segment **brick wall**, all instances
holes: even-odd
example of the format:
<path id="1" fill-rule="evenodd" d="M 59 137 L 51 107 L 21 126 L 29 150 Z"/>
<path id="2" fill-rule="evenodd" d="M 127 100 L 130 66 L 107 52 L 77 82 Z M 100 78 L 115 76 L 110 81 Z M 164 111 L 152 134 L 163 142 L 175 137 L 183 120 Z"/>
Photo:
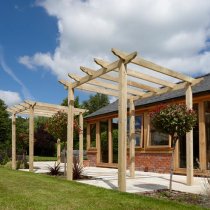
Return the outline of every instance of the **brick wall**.
<path id="1" fill-rule="evenodd" d="M 96 156 L 97 152 L 87 152 L 87 158 L 89 161 L 89 166 L 96 166 Z"/>
<path id="2" fill-rule="evenodd" d="M 142 153 L 136 152 L 135 157 L 135 170 L 144 171 L 156 172 L 161 173 L 166 173 L 170 172 L 170 168 L 171 154 L 165 153 Z M 97 151 L 87 151 L 87 158 L 89 161 L 90 166 L 96 166 L 96 159 Z M 129 167 L 129 156 L 127 156 L 127 170 Z"/>
<path id="3" fill-rule="evenodd" d="M 146 171 L 164 173 L 168 173 L 170 170 L 170 168 L 171 154 L 161 153 L 136 153 L 135 158 L 135 162 L 136 170 Z"/>

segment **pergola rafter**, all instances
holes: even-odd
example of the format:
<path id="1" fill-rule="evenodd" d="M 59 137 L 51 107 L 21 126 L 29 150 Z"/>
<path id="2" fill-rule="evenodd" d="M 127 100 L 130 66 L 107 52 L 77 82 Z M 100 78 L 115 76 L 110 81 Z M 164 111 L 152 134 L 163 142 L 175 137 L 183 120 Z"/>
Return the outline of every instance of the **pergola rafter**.
<path id="1" fill-rule="evenodd" d="M 59 112 L 69 113 L 68 112 L 68 107 L 58 105 L 39 102 L 29 101 L 31 100 L 27 100 L 23 102 L 25 103 L 21 103 L 8 108 L 7 111 L 12 114 L 12 168 L 16 170 L 16 115 L 19 114 L 25 115 L 29 115 L 29 171 L 33 171 L 33 167 L 34 145 L 34 116 L 52 117 L 54 115 Z M 72 114 L 72 118 L 74 118 L 74 115 L 79 115 L 80 123 L 83 123 L 83 118 L 82 114 L 88 110 L 83 109 L 75 108 L 74 107 Z M 80 154 L 80 161 L 83 161 L 83 141 L 83 135 L 79 135 L 80 148 L 79 146 Z M 79 124 L 81 129 L 83 128 L 83 125 Z M 83 133 L 82 129 L 81 132 Z"/>
<path id="2" fill-rule="evenodd" d="M 135 126 L 135 119 L 134 115 L 135 111 L 134 100 L 153 96 L 154 95 L 159 95 L 171 91 L 186 88 L 186 103 L 188 108 L 192 108 L 192 91 L 191 87 L 201 81 L 201 79 L 195 79 L 183 74 L 161 66 L 141 58 L 137 57 L 137 51 L 129 54 L 113 48 L 112 51 L 118 58 L 118 60 L 111 62 L 95 59 L 93 60 L 102 68 L 95 70 L 85 67 L 79 67 L 87 76 L 81 77 L 73 74 L 69 74 L 70 77 L 76 81 L 73 82 L 60 80 L 59 82 L 68 88 L 68 98 L 69 102 L 68 111 L 68 115 L 69 123 L 72 124 L 72 118 L 74 95 L 74 90 L 75 88 L 87 91 L 95 92 L 113 96 L 119 96 L 118 109 L 118 116 L 119 120 L 118 133 L 118 185 L 120 191 L 126 191 L 126 172 L 127 130 L 127 100 L 130 99 L 130 154 L 130 173 L 131 177 L 134 177 L 135 165 L 134 159 L 135 155 L 135 146 L 134 142 Z M 187 152 L 188 159 L 187 160 L 187 184 L 191 185 L 193 180 L 192 132 L 192 131 L 187 134 L 188 141 L 187 146 L 188 147 Z M 153 76 L 129 69 L 127 67 L 131 63 L 171 77 L 172 78 L 180 80 L 179 83 L 175 83 Z M 73 144 L 72 127 L 69 127 L 68 132 L 68 138 L 67 142 L 69 147 L 67 154 L 68 163 L 67 174 L 67 179 L 72 180 L 72 161 L 71 152 L 73 149 Z M 98 81 L 97 78 L 119 83 L 118 86 L 105 82 Z M 118 72 L 119 77 L 112 76 L 106 74 L 113 71 Z M 135 81 L 128 80 L 128 76 L 135 78 Z M 151 84 L 142 84 L 142 80 L 151 83 Z M 156 87 L 152 84 L 156 84 L 161 85 L 160 87 Z M 112 158 L 110 153 L 109 161 Z M 91 142 L 86 142 L 88 146 Z M 139 83 L 137 79 L 141 79 Z M 135 86 L 135 89 L 130 88 Z M 87 131 L 88 135 L 89 131 Z"/>

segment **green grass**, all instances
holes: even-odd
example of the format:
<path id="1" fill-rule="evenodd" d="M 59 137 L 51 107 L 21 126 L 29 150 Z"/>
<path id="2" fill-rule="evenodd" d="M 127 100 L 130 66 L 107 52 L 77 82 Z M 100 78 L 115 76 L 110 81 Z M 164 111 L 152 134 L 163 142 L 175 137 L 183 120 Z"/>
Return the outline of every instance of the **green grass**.
<path id="1" fill-rule="evenodd" d="M 50 157 L 38 156 L 34 156 L 34 161 L 57 161 L 57 157 Z M 28 155 L 27 158 L 28 159 L 29 159 Z"/>
<path id="2" fill-rule="evenodd" d="M 0 167 L 0 209 L 8 210 L 19 209 L 42 210 L 46 209 L 55 210 L 77 209 L 79 210 L 88 209 L 92 210 L 109 209 L 117 210 L 126 209 L 130 210 L 135 209 L 149 209 L 147 210 L 155 209 L 168 210 L 172 209 L 176 210 L 195 209 L 202 209 L 202 208 L 173 202 L 164 200 L 160 200 L 142 196 L 134 195 L 136 194 L 121 193 L 117 191 L 105 189 L 78 183 L 73 181 L 67 181 L 54 177 L 26 172 L 14 171 Z"/>

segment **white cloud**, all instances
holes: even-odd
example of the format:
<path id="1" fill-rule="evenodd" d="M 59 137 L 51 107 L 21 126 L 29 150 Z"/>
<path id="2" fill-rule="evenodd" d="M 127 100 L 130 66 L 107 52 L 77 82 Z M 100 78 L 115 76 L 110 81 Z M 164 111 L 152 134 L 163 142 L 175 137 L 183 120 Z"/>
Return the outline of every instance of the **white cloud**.
<path id="1" fill-rule="evenodd" d="M 24 55 L 18 60 L 30 69 L 41 66 L 50 71 L 59 78 L 67 78 L 67 72 L 81 73 L 78 66 L 83 65 L 94 67 L 93 58 L 98 57 L 113 60 L 113 57 L 110 51 L 112 47 L 118 48 L 129 52 L 138 51 L 140 56 L 153 60 L 160 64 L 191 75 L 210 72 L 210 64 L 209 59 L 210 55 L 208 49 L 209 45 L 208 40 L 210 37 L 210 1 L 202 0 L 190 0 L 186 1 L 180 0 L 140 0 L 133 0 L 132 3 L 128 0 L 111 0 L 90 0 L 86 1 L 72 0 L 60 0 L 58 5 L 57 0 L 38 0 L 37 4 L 45 9 L 48 14 L 57 18 L 59 35 L 58 37 L 58 45 L 53 53 L 45 52 L 38 52 L 31 57 Z"/>
<path id="2" fill-rule="evenodd" d="M 2 99 L 5 103 L 7 106 L 11 106 L 15 104 L 17 104 L 21 102 L 21 98 L 19 94 L 20 93 L 9 91 L 0 90 L 0 99 Z"/>

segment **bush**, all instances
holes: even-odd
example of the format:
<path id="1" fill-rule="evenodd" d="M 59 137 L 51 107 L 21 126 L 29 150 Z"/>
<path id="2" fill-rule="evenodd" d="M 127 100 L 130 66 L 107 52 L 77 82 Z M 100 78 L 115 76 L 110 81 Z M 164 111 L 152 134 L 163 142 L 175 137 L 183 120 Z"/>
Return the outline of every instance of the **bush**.
<path id="1" fill-rule="evenodd" d="M 29 165 L 26 160 L 18 160 L 16 163 L 17 166 L 15 167 L 18 169 L 29 169 Z"/>
<path id="2" fill-rule="evenodd" d="M 12 169 L 12 161 L 10 161 L 8 162 L 4 165 L 5 168 Z"/>
<path id="3" fill-rule="evenodd" d="M 0 149 L 0 165 L 4 165 L 10 160 L 8 156 L 7 151 L 5 150 Z"/>
<path id="4" fill-rule="evenodd" d="M 53 167 L 49 166 L 48 165 L 49 172 L 50 170 L 49 175 L 56 176 L 60 175 L 61 174 L 60 169 L 61 169 L 60 164 L 60 162 L 57 166 L 56 163 L 56 161 Z"/>
<path id="5" fill-rule="evenodd" d="M 78 158 L 76 157 L 74 157 L 73 160 L 73 178 L 74 180 L 81 179 L 82 178 L 82 174 L 84 169 L 83 165 L 80 164 L 82 163 L 80 163 Z"/>

